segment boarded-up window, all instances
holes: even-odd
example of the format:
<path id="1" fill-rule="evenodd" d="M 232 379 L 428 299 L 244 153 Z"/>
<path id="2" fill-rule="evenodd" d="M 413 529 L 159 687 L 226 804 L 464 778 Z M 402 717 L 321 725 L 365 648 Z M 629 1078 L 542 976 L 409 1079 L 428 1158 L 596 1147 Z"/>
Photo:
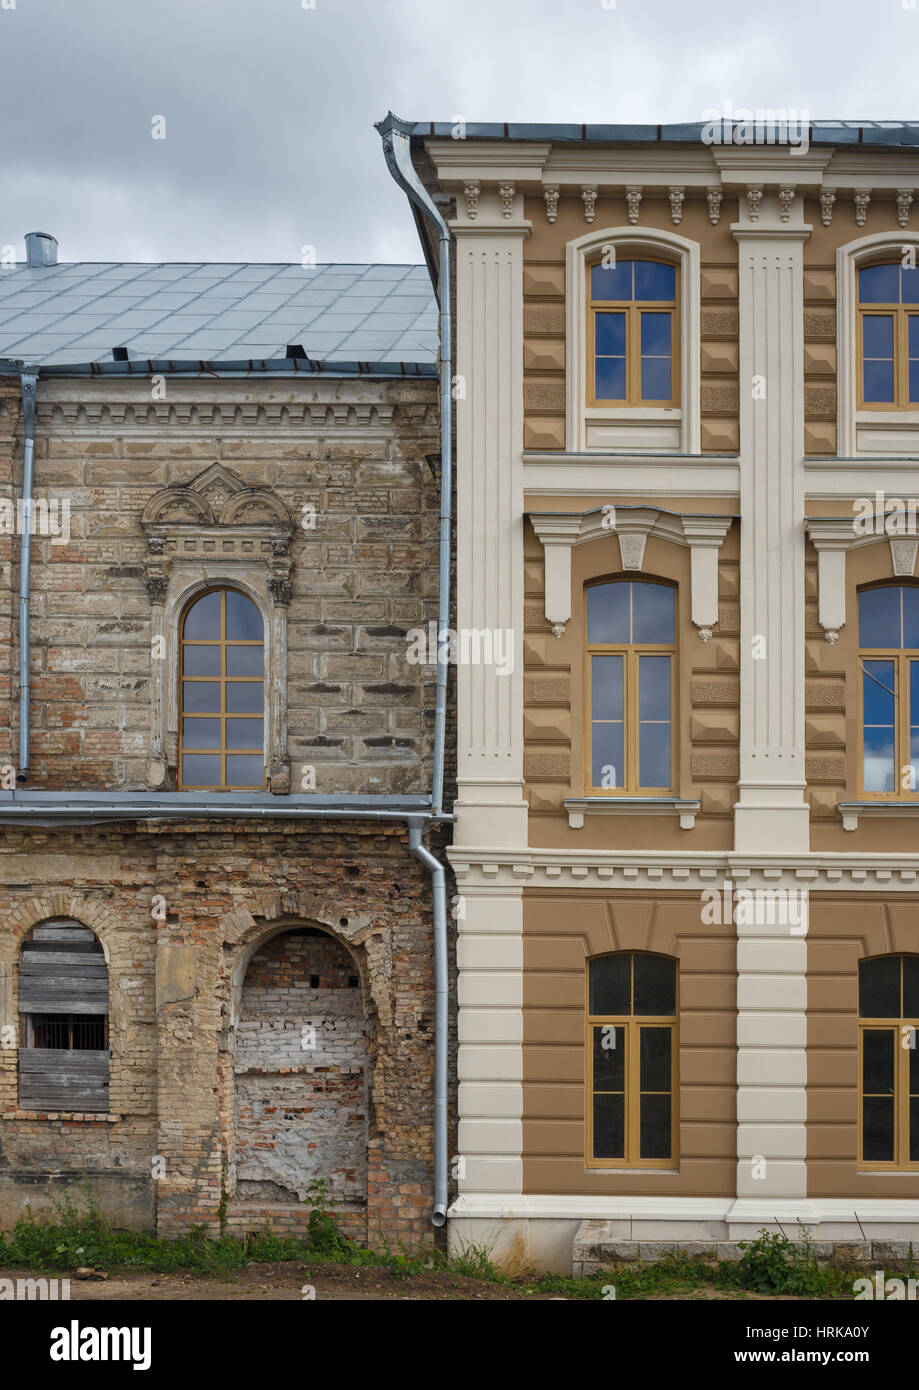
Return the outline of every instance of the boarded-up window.
<path id="1" fill-rule="evenodd" d="M 102 947 L 92 931 L 74 920 L 56 920 L 35 927 L 21 949 L 19 979 L 20 1040 L 19 1061 L 20 1104 L 23 1109 L 78 1112 L 107 1112 L 109 1108 L 108 974 Z"/>

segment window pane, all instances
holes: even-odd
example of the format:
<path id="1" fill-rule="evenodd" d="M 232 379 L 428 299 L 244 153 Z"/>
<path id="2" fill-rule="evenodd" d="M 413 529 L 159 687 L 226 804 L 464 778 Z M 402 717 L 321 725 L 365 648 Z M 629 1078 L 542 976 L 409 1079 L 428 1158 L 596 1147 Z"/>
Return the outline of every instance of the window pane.
<path id="1" fill-rule="evenodd" d="M 598 357 L 595 362 L 595 399 L 600 400 L 624 400 L 626 393 L 626 370 L 624 358 L 607 357 L 603 358 Z"/>
<path id="2" fill-rule="evenodd" d="M 617 262 L 616 267 L 605 267 L 601 264 L 591 267 L 591 295 L 593 300 L 632 300 L 632 261 Z"/>
<path id="3" fill-rule="evenodd" d="M 640 1095 L 640 1157 L 647 1159 L 667 1159 L 671 1153 L 671 1099 L 669 1095 Z"/>
<path id="4" fill-rule="evenodd" d="M 624 785 L 625 775 L 623 753 L 623 723 L 611 723 L 597 722 L 592 724 L 591 765 L 592 787 L 606 790 L 620 788 Z"/>
<path id="5" fill-rule="evenodd" d="M 183 627 L 184 638 L 215 639 L 220 638 L 220 592 L 212 592 L 203 596 L 192 605 L 186 615 Z"/>
<path id="6" fill-rule="evenodd" d="M 616 953 L 589 960 L 589 1011 L 592 1016 L 621 1016 L 631 1013 L 631 956 L 627 953 Z"/>
<path id="7" fill-rule="evenodd" d="M 858 273 L 859 287 L 859 301 L 865 303 L 899 303 L 899 263 L 892 263 L 861 268 Z"/>
<path id="8" fill-rule="evenodd" d="M 643 356 L 661 356 L 669 358 L 671 350 L 671 317 L 669 313 L 653 312 L 642 312 L 641 317 L 641 352 Z"/>
<path id="9" fill-rule="evenodd" d="M 183 651 L 183 674 L 193 676 L 220 676 L 220 646 L 184 646 Z"/>
<path id="10" fill-rule="evenodd" d="M 640 1031 L 640 1088 L 642 1092 L 671 1092 L 671 1048 L 672 1030 L 668 1028 L 642 1027 Z"/>
<path id="11" fill-rule="evenodd" d="M 628 582 L 592 586 L 587 591 L 587 639 L 589 643 L 608 644 L 628 643 L 629 639 L 629 608 L 630 586 Z"/>
<path id="12" fill-rule="evenodd" d="M 671 380 L 671 365 L 668 358 L 643 357 L 641 363 L 641 398 L 645 401 L 661 400 L 669 401 L 672 395 Z"/>
<path id="13" fill-rule="evenodd" d="M 909 1159 L 910 1163 L 919 1161 L 919 1098 L 911 1097 L 909 1103 Z"/>
<path id="14" fill-rule="evenodd" d="M 244 755 L 228 755 L 226 759 L 226 776 L 227 784 L 231 786 L 261 788 L 264 784 L 264 765 L 262 756 Z"/>
<path id="15" fill-rule="evenodd" d="M 670 725 L 641 723 L 639 727 L 639 784 L 640 788 L 669 789 L 671 781 Z"/>
<path id="16" fill-rule="evenodd" d="M 220 711 L 220 686 L 218 682 L 198 681 L 183 681 L 183 712 L 215 713 Z"/>
<path id="17" fill-rule="evenodd" d="M 906 1035 L 908 1044 L 907 1049 L 909 1060 L 909 1094 L 914 1095 L 919 1095 L 919 1028 L 912 1027 Z"/>
<path id="18" fill-rule="evenodd" d="M 226 674 L 233 677 L 248 676 L 259 676 L 263 675 L 264 650 L 263 646 L 227 646 L 226 651 Z"/>
<path id="19" fill-rule="evenodd" d="M 919 956 L 908 955 L 903 957 L 903 1018 L 919 1020 Z"/>
<path id="20" fill-rule="evenodd" d="M 636 1015 L 665 1017 L 676 1016 L 676 960 L 649 954 L 635 954 L 635 1010 Z"/>
<path id="21" fill-rule="evenodd" d="M 919 303 L 919 269 L 901 266 L 901 302 L 905 304 L 912 304 Z"/>
<path id="22" fill-rule="evenodd" d="M 261 681 L 255 682 L 234 682 L 227 683 L 226 690 L 226 708 L 228 713 L 263 713 L 263 685 Z"/>
<path id="23" fill-rule="evenodd" d="M 865 792 L 889 793 L 895 790 L 894 749 L 894 739 L 891 731 L 880 728 L 865 728 L 863 736 L 864 743 L 863 784 Z"/>
<path id="24" fill-rule="evenodd" d="M 910 403 L 919 402 L 919 361 L 914 360 L 910 360 L 908 368 L 908 399 Z"/>
<path id="25" fill-rule="evenodd" d="M 248 640 L 261 641 L 263 636 L 263 627 L 261 615 L 255 604 L 244 595 L 235 591 L 226 591 L 226 638 L 233 640 Z"/>
<path id="26" fill-rule="evenodd" d="M 249 719 L 228 719 L 226 744 L 227 748 L 238 749 L 261 749 L 263 745 L 263 722 L 261 718 Z"/>
<path id="27" fill-rule="evenodd" d="M 185 748 L 196 749 L 220 748 L 220 720 L 205 718 L 184 718 L 183 723 L 182 741 Z"/>
<path id="28" fill-rule="evenodd" d="M 632 642 L 644 644 L 669 644 L 674 642 L 674 591 L 670 586 L 640 582 L 633 584 L 634 596 L 634 614 Z"/>
<path id="29" fill-rule="evenodd" d="M 657 262 L 641 261 L 635 263 L 635 300 L 671 301 L 675 299 L 675 267 Z"/>
<path id="30" fill-rule="evenodd" d="M 919 315 L 910 315 L 908 319 L 908 354 L 910 358 L 919 358 Z M 918 275 L 919 272 L 912 272 Z"/>
<path id="31" fill-rule="evenodd" d="M 903 632 L 902 647 L 909 649 L 919 649 L 919 587 L 909 586 L 903 586 L 902 590 Z"/>
<path id="32" fill-rule="evenodd" d="M 860 591 L 858 597 L 859 643 L 862 648 L 898 648 L 900 644 L 900 587 L 893 585 Z"/>
<path id="33" fill-rule="evenodd" d="M 863 1099 L 863 1159 L 884 1162 L 892 1162 L 894 1155 L 893 1131 L 894 1123 L 894 1099 L 867 1097 Z"/>
<path id="34" fill-rule="evenodd" d="M 900 958 L 896 956 L 885 956 L 859 962 L 859 1013 L 862 1018 L 900 1018 Z"/>
<path id="35" fill-rule="evenodd" d="M 878 358 L 893 359 L 893 318 L 889 315 L 865 315 L 862 320 L 863 334 L 863 353 L 866 358 Z"/>
<path id="36" fill-rule="evenodd" d="M 593 656 L 591 660 L 592 688 L 591 706 L 592 718 L 597 721 L 604 720 L 622 721 L 623 715 L 623 656 Z"/>
<path id="37" fill-rule="evenodd" d="M 216 786 L 220 784 L 220 756 L 205 756 L 194 754 L 182 756 L 182 783 L 186 786 Z"/>
<path id="38" fill-rule="evenodd" d="M 893 727 L 895 714 L 895 665 L 893 661 L 885 660 L 863 660 L 863 718 L 866 726 L 878 725 L 888 727 Z"/>
<path id="39" fill-rule="evenodd" d="M 624 1158 L 624 1094 L 598 1094 L 593 1097 L 593 1157 L 599 1159 Z"/>
<path id="40" fill-rule="evenodd" d="M 593 1089 L 598 1092 L 620 1092 L 624 1090 L 625 1078 L 626 1028 L 618 1025 L 598 1025 L 593 1030 Z"/>
<path id="41" fill-rule="evenodd" d="M 602 312 L 595 315 L 595 350 L 598 356 L 624 356 L 626 336 L 625 330 L 626 316 L 621 312 L 616 313 Z"/>
<path id="42" fill-rule="evenodd" d="M 892 1095 L 894 1090 L 894 1072 L 896 1033 L 892 1028 L 888 1030 L 868 1030 L 863 1033 L 863 1094 L 868 1095 Z"/>
<path id="43" fill-rule="evenodd" d="M 863 398 L 865 402 L 876 403 L 892 403 L 894 398 L 893 377 L 893 363 L 881 361 L 865 359 L 863 363 Z"/>
<path id="44" fill-rule="evenodd" d="M 663 721 L 669 723 L 671 711 L 671 691 L 670 668 L 671 658 L 667 656 L 650 656 L 642 655 L 639 659 L 639 718 L 643 721 Z"/>

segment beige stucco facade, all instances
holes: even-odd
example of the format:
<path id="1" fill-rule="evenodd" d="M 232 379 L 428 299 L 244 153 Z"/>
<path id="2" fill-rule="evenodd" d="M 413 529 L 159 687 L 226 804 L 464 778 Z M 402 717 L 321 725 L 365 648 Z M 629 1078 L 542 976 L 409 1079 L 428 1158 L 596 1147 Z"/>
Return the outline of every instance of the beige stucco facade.
<path id="1" fill-rule="evenodd" d="M 553 140 L 544 127 L 521 139 L 416 139 L 418 164 L 435 171 L 438 191 L 455 199 L 457 340 L 458 626 L 519 633 L 519 660 L 510 676 L 482 666 L 458 670 L 458 814 L 451 856 L 464 909 L 458 924 L 460 1194 L 451 1211 L 452 1237 L 489 1239 L 500 1257 L 569 1267 L 582 1223 L 601 1222 L 609 1239 L 730 1241 L 799 1218 L 823 1239 L 912 1239 L 919 1233 L 918 1176 L 857 1167 L 857 982 L 860 957 L 917 950 L 918 803 L 893 797 L 883 811 L 859 792 L 857 592 L 863 584 L 916 582 L 916 542 L 857 534 L 852 518 L 863 495 L 919 496 L 919 412 L 856 412 L 854 274 L 866 256 L 897 256 L 919 240 L 909 215 L 919 162 L 909 150 L 845 148 L 822 141 L 807 148 Z M 585 585 L 614 577 L 655 578 L 676 588 L 676 771 L 673 795 L 654 804 L 585 795 Z M 613 950 L 663 953 L 679 962 L 678 1132 L 672 1168 L 592 1167 L 586 1147 L 586 963 Z M 678 406 L 664 409 L 590 408 L 585 392 L 587 268 L 610 245 L 620 257 L 647 255 L 678 266 L 680 349 Z M 704 894 L 743 888 L 807 904 L 805 924 L 704 919 Z"/>

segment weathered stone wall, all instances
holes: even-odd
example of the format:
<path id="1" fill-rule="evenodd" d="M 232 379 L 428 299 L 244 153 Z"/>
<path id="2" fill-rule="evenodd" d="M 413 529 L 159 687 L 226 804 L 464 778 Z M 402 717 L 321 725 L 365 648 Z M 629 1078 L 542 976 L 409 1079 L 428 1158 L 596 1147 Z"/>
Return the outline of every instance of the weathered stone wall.
<path id="1" fill-rule="evenodd" d="M 294 1130 L 317 1098 L 325 1137 L 330 1117 L 348 1106 L 366 1127 L 367 1144 L 350 1148 L 351 1166 L 328 1148 L 317 1149 L 300 1179 L 324 1175 L 334 1196 L 349 1198 L 339 1214 L 341 1228 L 364 1241 L 415 1246 L 432 1242 L 433 1070 L 433 945 L 429 875 L 410 857 L 402 828 L 285 821 L 268 825 L 236 822 L 0 830 L 0 880 L 6 884 L 0 916 L 0 1029 L 12 1027 L 8 1046 L 0 1047 L 0 1224 L 9 1225 L 27 1201 L 49 1210 L 51 1188 L 78 1198 L 85 1187 L 123 1224 L 151 1225 L 171 1234 L 198 1223 L 217 1231 L 223 1195 L 228 1229 L 260 1228 L 268 1218 L 277 1231 L 303 1232 L 309 1212 L 296 1193 L 247 1189 L 251 1177 L 248 1118 L 237 1128 L 237 1068 L 260 1054 L 264 1019 L 279 1108 L 297 1106 Z M 107 1117 L 20 1112 L 17 1093 L 17 966 L 20 944 L 36 923 L 54 916 L 70 916 L 95 930 L 109 958 L 112 1112 Z M 289 1003 L 295 993 L 328 995 L 334 1007 L 319 1013 L 315 1065 L 330 1059 L 322 1090 L 309 1072 L 282 1075 L 277 1065 L 287 1056 L 276 1021 L 308 1022 L 316 1011 Z M 347 1062 L 332 1061 L 335 1045 L 324 1055 L 322 1013 L 345 1026 Z M 331 1068 L 354 1065 L 360 1042 L 366 1046 L 365 1074 Z M 152 902 L 163 896 L 167 919 L 157 921 Z M 289 936 L 305 927 L 323 936 Z M 361 1102 L 356 1106 L 355 1076 L 361 1081 Z M 28 864 L 41 886 L 25 880 Z"/>

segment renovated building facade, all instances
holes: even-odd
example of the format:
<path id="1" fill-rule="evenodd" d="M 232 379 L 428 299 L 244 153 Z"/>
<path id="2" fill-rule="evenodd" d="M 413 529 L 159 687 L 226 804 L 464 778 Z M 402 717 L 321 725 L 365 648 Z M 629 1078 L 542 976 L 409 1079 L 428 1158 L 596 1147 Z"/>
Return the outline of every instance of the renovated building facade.
<path id="1" fill-rule="evenodd" d="M 503 1260 L 584 1270 L 664 1241 L 732 1247 L 764 1226 L 857 1245 L 919 1238 L 919 993 L 919 590 L 915 499 L 919 493 L 919 228 L 912 205 L 919 180 L 915 127 L 818 122 L 792 135 L 787 127 L 413 126 L 414 166 L 448 214 L 455 240 L 457 541 L 457 629 L 515 635 L 517 662 L 458 665 L 456 820 L 449 854 L 458 889 L 459 1194 L 451 1209 L 451 1239 L 487 1240 Z"/>
<path id="2" fill-rule="evenodd" d="M 439 485 L 436 314 L 428 273 L 420 266 L 113 265 L 59 264 L 53 237 L 30 235 L 26 261 L 0 271 L 0 453 L 5 499 L 0 580 L 4 621 L 0 832 L 0 1225 L 89 1197 L 117 1223 L 172 1233 L 185 1229 L 303 1231 L 313 1204 L 331 1210 L 341 1230 L 361 1241 L 420 1247 L 433 1241 L 435 965 L 431 866 L 423 856 L 444 841 L 432 807 L 435 659 L 411 659 L 412 631 L 425 631 L 438 613 Z"/>

